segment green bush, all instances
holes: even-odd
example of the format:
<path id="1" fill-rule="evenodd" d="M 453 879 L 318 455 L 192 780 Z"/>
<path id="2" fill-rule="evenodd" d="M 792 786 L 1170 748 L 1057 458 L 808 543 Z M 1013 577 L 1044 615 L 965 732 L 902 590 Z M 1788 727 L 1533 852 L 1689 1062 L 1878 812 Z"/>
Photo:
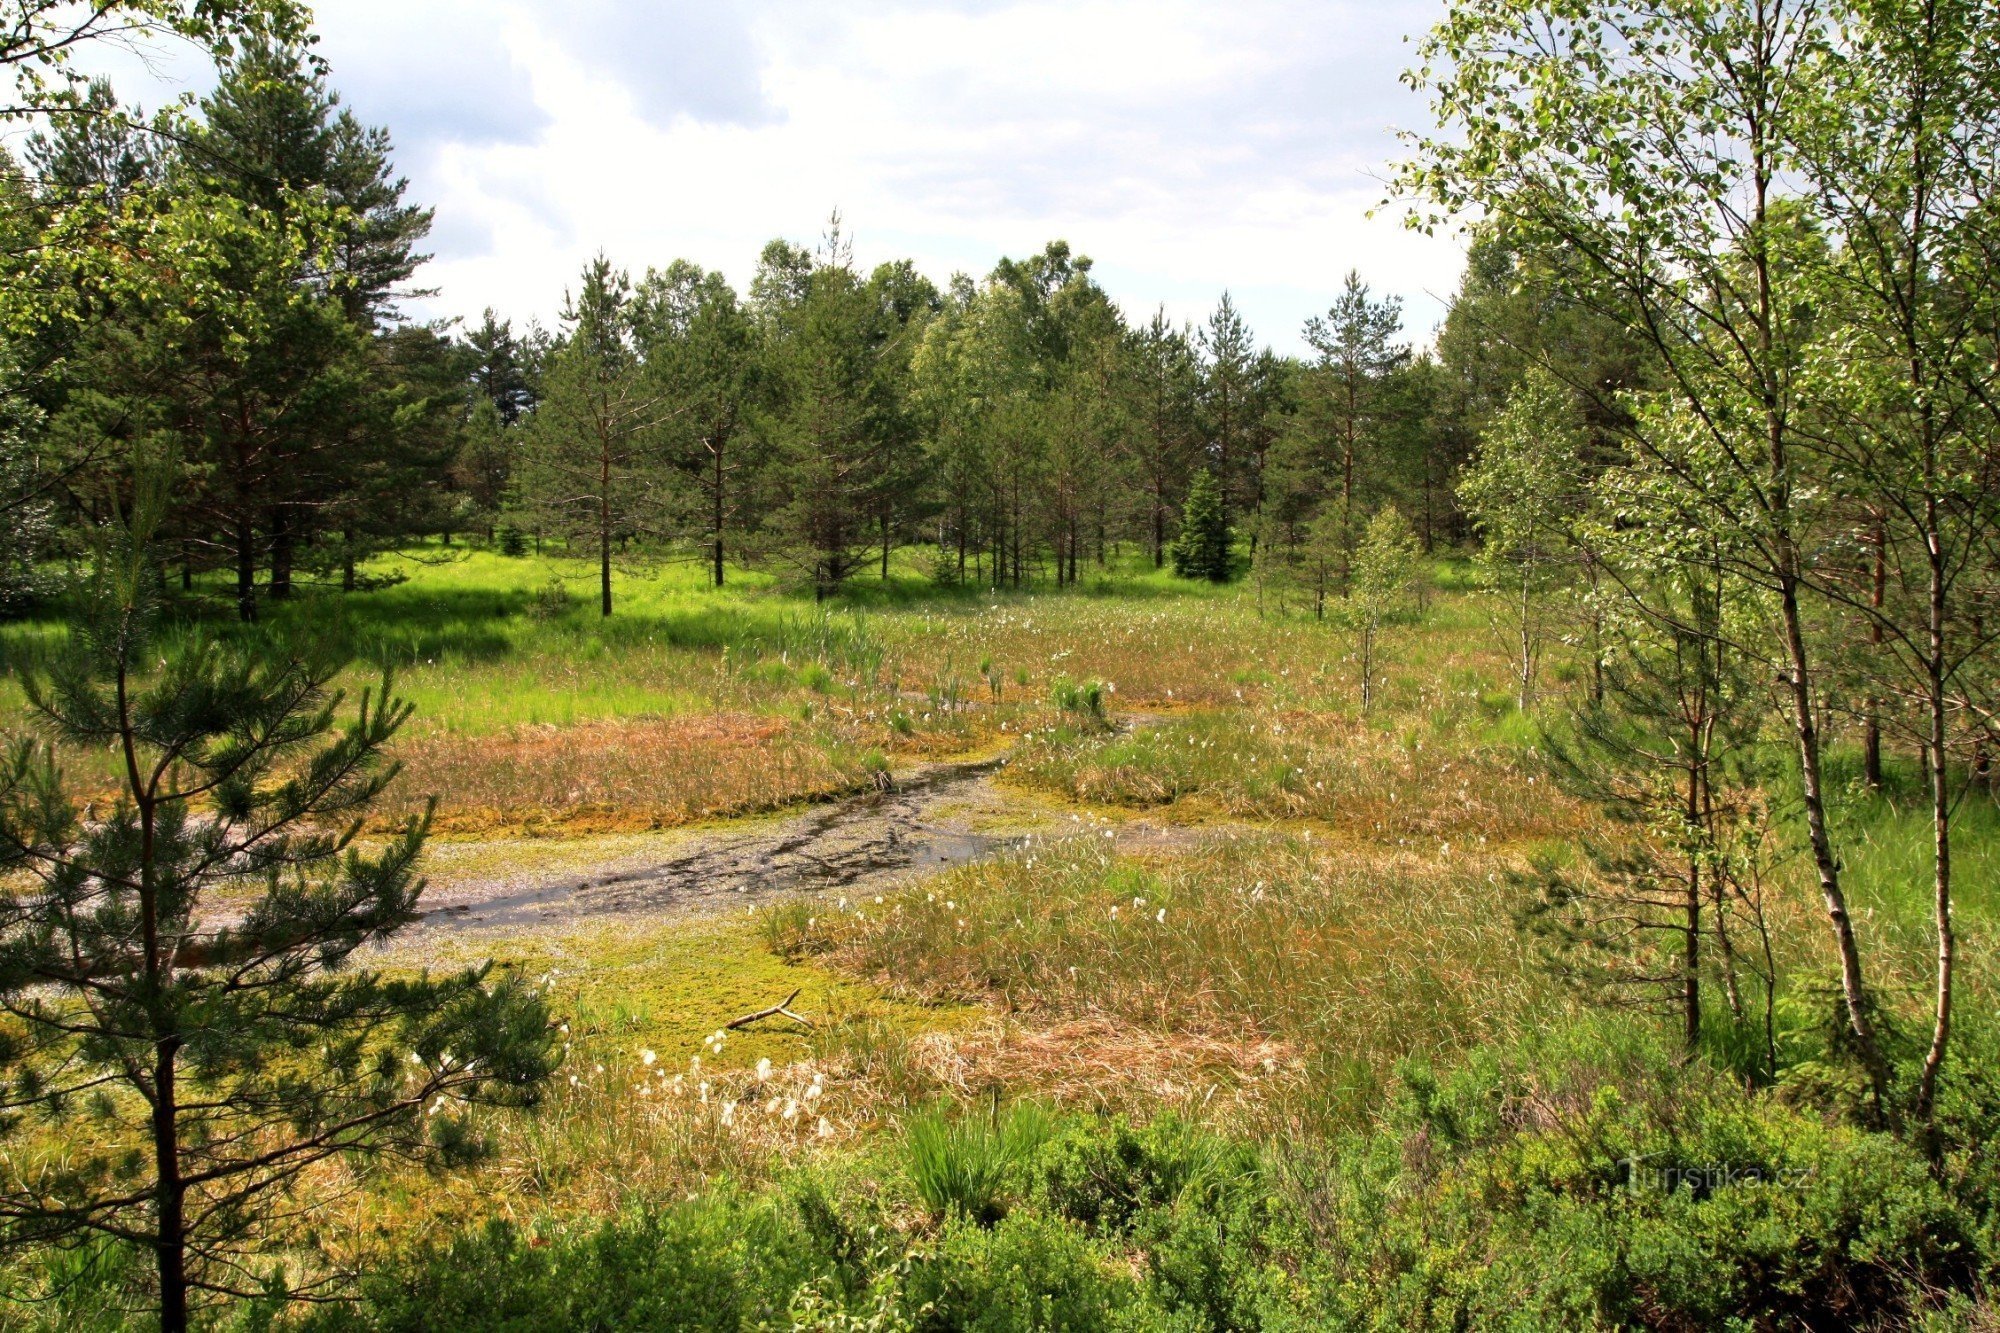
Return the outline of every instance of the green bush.
<path id="1" fill-rule="evenodd" d="M 821 1251 L 811 1230 L 772 1200 L 746 1200 L 730 1192 L 718 1192 L 669 1208 L 643 1210 L 594 1228 L 533 1238 L 500 1221 L 443 1245 L 426 1248 L 367 1277 L 358 1306 L 327 1308 L 308 1327 L 320 1330 L 504 1330 L 508 1333 L 568 1333 L 572 1330 L 740 1329 L 778 1318 L 799 1288 L 837 1269 L 834 1259 Z"/>
<path id="2" fill-rule="evenodd" d="M 1205 468 L 1193 478 L 1183 509 L 1181 528 L 1171 549 L 1174 571 L 1179 577 L 1223 583 L 1230 579 L 1232 534 L 1220 485 L 1213 473 Z"/>
<path id="3" fill-rule="evenodd" d="M 1140 1212 L 1173 1206 L 1186 1192 L 1203 1191 L 1210 1199 L 1254 1183 L 1258 1161 L 1250 1147 L 1202 1130 L 1172 1115 L 1136 1128 L 1123 1116 L 1104 1122 L 1072 1120 L 1046 1143 L 1036 1164 L 1035 1200 L 1053 1213 L 1072 1219 L 1099 1235 L 1126 1232 Z"/>
<path id="4" fill-rule="evenodd" d="M 822 1329 L 1130 1330 L 1570 1328 L 1724 1329 L 1977 1327 L 1996 1276 L 1993 1128 L 2000 1123 L 2000 1079 L 1967 1072 L 1942 1108 L 1953 1143 L 1938 1171 L 1910 1144 L 1768 1091 L 1749 1093 L 1721 1067 L 1675 1060 L 1670 1044 L 1644 1024 L 1604 1020 L 1553 1027 L 1512 1046 L 1482 1048 L 1447 1070 L 1410 1062 L 1373 1128 L 1258 1145 L 1177 1119 L 1050 1118 L 1032 1104 L 957 1114 L 940 1107 L 910 1120 L 893 1154 L 929 1219 L 890 1227 L 897 1191 L 872 1188 L 880 1158 L 853 1157 L 841 1174 L 801 1167 L 758 1195 L 720 1189 L 693 1201 L 534 1239 L 499 1225 L 399 1259 L 367 1279 L 357 1308 L 316 1315 L 315 1328 L 593 1329 L 795 1327 Z"/>
<path id="5" fill-rule="evenodd" d="M 1078 682 L 1059 676 L 1051 684 L 1051 702 L 1062 712 L 1076 717 L 1093 728 L 1103 729 L 1111 725 L 1106 709 L 1106 699 L 1110 691 L 1104 682 L 1096 680 Z"/>
<path id="6" fill-rule="evenodd" d="M 529 614 L 535 621 L 548 622 L 560 619 L 567 614 L 573 603 L 573 599 L 566 585 L 560 577 L 552 577 L 536 591 L 529 605 Z"/>
<path id="7" fill-rule="evenodd" d="M 1966 1287 L 1977 1274 L 1981 1242 L 1974 1212 L 1946 1191 L 1911 1144 L 1760 1095 L 1698 1065 L 1681 1068 L 1642 1042 L 1608 1046 L 1595 1072 L 1580 1059 L 1571 1033 L 1542 1038 L 1511 1052 L 1486 1050 L 1446 1077 L 1418 1065 L 1404 1070 L 1393 1114 L 1375 1144 L 1349 1146 L 1358 1160 L 1393 1161 L 1393 1170 L 1351 1173 L 1342 1181 L 1329 1231 L 1343 1242 L 1327 1252 L 1320 1291 L 1335 1294 L 1338 1318 L 1398 1327 L 1575 1326 L 1694 1328 L 1844 1327 L 1873 1314 L 1913 1313 L 1922 1292 Z"/>
<path id="8" fill-rule="evenodd" d="M 1025 1212 L 1009 1216 L 989 1230 L 957 1215 L 948 1223 L 935 1249 L 918 1256 L 909 1269 L 904 1306 L 918 1329 L 944 1333 L 1028 1333 L 1032 1330 L 1062 1330 L 1073 1333 L 1166 1326 L 1135 1306 L 1140 1294 L 1131 1276 L 1117 1271 L 1078 1230 L 1056 1218 Z"/>

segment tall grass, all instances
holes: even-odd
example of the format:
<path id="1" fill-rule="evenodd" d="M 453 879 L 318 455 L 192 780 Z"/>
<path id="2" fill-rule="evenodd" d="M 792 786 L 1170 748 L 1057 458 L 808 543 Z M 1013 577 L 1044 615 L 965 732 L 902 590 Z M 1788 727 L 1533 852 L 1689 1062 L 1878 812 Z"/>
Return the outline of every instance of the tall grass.
<path id="1" fill-rule="evenodd" d="M 1100 1015 L 1147 1030 L 1266 1051 L 1265 1069 L 1359 1105 L 1401 1057 L 1446 1055 L 1479 1041 L 1511 1035 L 1569 1007 L 1568 997 L 1533 966 L 1512 927 L 1492 859 L 1458 855 L 1447 861 L 1394 853 L 1362 858 L 1324 838 L 1274 836 L 1221 841 L 1192 853 L 1151 864 L 1121 857 L 1095 836 L 1040 842 L 1003 860 L 964 868 L 863 914 L 822 912 L 810 921 L 810 945 L 910 995 L 932 999 L 984 998 L 1037 1023 Z"/>
<path id="2" fill-rule="evenodd" d="M 902 1146 L 905 1166 L 914 1189 L 936 1221 L 942 1222 L 954 1214 L 985 1226 L 999 1220 L 1023 1191 L 1025 1171 L 1032 1156 L 1050 1137 L 1054 1121 L 1034 1102 L 1014 1103 L 1003 1112 L 996 1100 L 989 1107 L 957 1115 L 942 1105 L 912 1117 L 903 1127 Z"/>
<path id="3" fill-rule="evenodd" d="M 1012 779 L 1085 802 L 1138 807 L 1185 804 L 1198 811 L 1257 819 L 1312 819 L 1365 838 L 1514 842 L 1574 831 L 1586 822 L 1587 812 L 1550 786 L 1545 775 L 1518 751 L 1487 745 L 1429 719 L 1398 734 L 1380 731 L 1333 712 L 1239 706 L 1173 717 L 1113 738 L 1060 729 L 1038 733 L 1018 748 L 1009 770 Z"/>

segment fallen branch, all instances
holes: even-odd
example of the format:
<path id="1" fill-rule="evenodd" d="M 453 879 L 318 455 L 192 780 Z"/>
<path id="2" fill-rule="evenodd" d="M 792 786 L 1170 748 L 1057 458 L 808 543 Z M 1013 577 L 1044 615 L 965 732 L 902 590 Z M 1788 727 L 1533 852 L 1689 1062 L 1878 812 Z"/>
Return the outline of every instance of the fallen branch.
<path id="1" fill-rule="evenodd" d="M 741 1028 L 768 1017 L 784 1016 L 809 1029 L 814 1027 L 812 1021 L 792 1011 L 789 1006 L 797 997 L 801 988 L 795 990 L 782 1001 L 777 1004 L 742 1016 L 728 1022 L 725 1026 L 730 1030 Z"/>

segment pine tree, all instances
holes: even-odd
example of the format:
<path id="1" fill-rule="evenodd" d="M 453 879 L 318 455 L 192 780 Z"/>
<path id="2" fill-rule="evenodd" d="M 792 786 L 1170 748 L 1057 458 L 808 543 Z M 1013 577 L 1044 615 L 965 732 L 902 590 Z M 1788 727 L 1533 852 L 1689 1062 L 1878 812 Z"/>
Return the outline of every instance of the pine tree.
<path id="1" fill-rule="evenodd" d="M 693 510 L 688 525 L 706 547 L 713 586 L 723 587 L 729 539 L 748 525 L 750 501 L 762 455 L 761 440 L 746 429 L 756 387 L 756 344 L 754 327 L 723 276 L 683 260 L 648 273 L 635 295 L 635 332 L 651 377 L 673 405 L 676 416 L 666 432 L 666 459 L 688 483 Z"/>
<path id="2" fill-rule="evenodd" d="M 1205 469 L 1194 477 L 1183 512 L 1182 526 L 1173 546 L 1173 558 L 1176 575 L 1186 578 L 1200 578 L 1219 583 L 1228 581 L 1231 573 L 1231 531 L 1223 505 L 1221 489 L 1212 471 Z"/>
<path id="3" fill-rule="evenodd" d="M 1169 325 L 1163 309 L 1154 313 L 1148 325 L 1131 333 L 1128 348 L 1133 370 L 1127 381 L 1132 401 L 1130 411 L 1137 425 L 1138 469 L 1146 490 L 1145 513 L 1146 533 L 1155 569 L 1164 565 L 1167 554 L 1166 530 L 1176 496 L 1186 484 L 1199 434 L 1197 414 L 1199 371 L 1188 331 Z"/>
<path id="4" fill-rule="evenodd" d="M 601 254 L 585 265 L 578 288 L 564 304 L 565 336 L 548 357 L 540 404 L 526 423 L 527 443 L 518 462 L 525 494 L 540 530 L 547 526 L 588 547 L 598 560 L 600 615 L 613 614 L 613 547 L 629 538 L 656 536 L 669 528 L 673 515 L 672 480 L 664 462 L 663 427 L 675 412 L 656 376 L 648 374 L 635 344 L 630 279 Z"/>
<path id="5" fill-rule="evenodd" d="M 340 658 L 310 645 L 256 654 L 195 636 L 156 640 L 157 552 L 149 546 L 164 504 L 159 473 L 142 473 L 133 522 L 109 532 L 66 650 L 23 687 L 47 743 L 22 740 L 0 758 L 0 875 L 13 887 L 0 911 L 0 1132 L 20 1136 L 0 1158 L 0 1214 L 9 1243 L 63 1243 L 105 1236 L 147 1248 L 156 1259 L 161 1328 L 186 1329 L 193 1297 L 247 1295 L 262 1282 L 242 1263 L 303 1173 L 330 1158 L 381 1153 L 444 1162 L 476 1147 L 461 1115 L 440 1113 L 477 1101 L 529 1102 L 556 1062 L 547 1013 L 532 991 L 479 967 L 443 977 L 387 977 L 352 965 L 361 950 L 419 919 L 416 867 L 430 815 L 413 816 L 373 854 L 354 845 L 362 817 L 398 772 L 384 751 L 411 712 L 384 689 L 363 694 L 351 722 L 341 725 Z M 89 751 L 119 756 L 116 798 L 96 801 L 96 779 L 71 782 L 58 756 Z M 256 888 L 243 911 L 219 909 L 214 894 Z"/>
<path id="6" fill-rule="evenodd" d="M 1213 461 L 1224 520 L 1228 521 L 1245 489 L 1246 458 L 1250 448 L 1247 436 L 1257 414 L 1254 404 L 1257 355 L 1252 333 L 1235 306 L 1229 292 L 1224 292 L 1215 311 L 1199 332 L 1197 341 L 1201 357 L 1201 406 L 1208 453 Z"/>
<path id="7" fill-rule="evenodd" d="M 836 214 L 816 261 L 781 243 L 770 245 L 752 291 L 766 324 L 764 365 L 772 407 L 763 425 L 771 442 L 764 537 L 772 551 L 809 577 L 817 598 L 835 592 L 877 554 L 884 513 L 892 513 L 908 476 L 898 455 L 907 433 L 902 404 L 909 349 L 922 331 L 906 329 L 876 283 L 859 277 Z"/>
<path id="8" fill-rule="evenodd" d="M 484 311 L 480 325 L 464 336 L 473 363 L 472 380 L 477 392 L 491 401 L 502 425 L 511 426 L 534 407 L 536 401 L 534 349 L 515 336 L 510 320 L 499 319 L 490 307 Z"/>
<path id="9" fill-rule="evenodd" d="M 328 85 L 325 70 L 304 47 L 258 40 L 245 43 L 219 71 L 218 85 L 202 105 L 205 123 L 185 148 L 175 168 L 241 200 L 253 213 L 284 221 L 305 198 L 322 205 L 305 212 L 299 232 L 311 247 L 289 278 L 296 292 L 330 295 L 357 329 L 370 335 L 395 326 L 399 297 L 398 289 L 427 258 L 415 249 L 431 227 L 431 210 L 404 202 L 405 180 L 394 175 L 388 131 L 362 124 Z M 386 491 L 371 484 L 388 471 L 404 482 L 441 478 L 451 451 L 421 438 L 396 440 L 396 417 L 371 389 L 368 365 L 341 365 L 316 348 L 280 348 L 279 357 L 313 353 L 327 358 L 321 391 L 350 387 L 346 411 L 310 410 L 268 432 L 264 452 L 272 462 L 233 506 L 261 508 L 261 513 L 234 516 L 238 526 L 265 529 L 271 598 L 290 597 L 295 564 L 325 523 L 340 529 L 340 563 L 352 569 L 356 512 L 373 516 L 377 529 L 401 525 L 381 522 L 385 496 L 405 505 L 425 488 L 407 483 Z M 397 354 L 393 348 L 375 360 L 385 370 Z M 429 467 L 407 466 L 429 453 Z"/>
<path id="10" fill-rule="evenodd" d="M 1394 341 L 1401 328 L 1401 303 L 1394 298 L 1376 301 L 1356 271 L 1348 273 L 1343 291 L 1324 317 L 1308 320 L 1304 336 L 1319 354 L 1311 376 L 1314 409 L 1310 417 L 1319 426 L 1317 446 L 1342 526 L 1339 538 L 1344 551 L 1340 571 L 1341 586 L 1347 587 L 1369 491 L 1379 489 L 1369 469 L 1381 467 L 1382 390 L 1389 379 L 1409 358 L 1409 348 Z"/>

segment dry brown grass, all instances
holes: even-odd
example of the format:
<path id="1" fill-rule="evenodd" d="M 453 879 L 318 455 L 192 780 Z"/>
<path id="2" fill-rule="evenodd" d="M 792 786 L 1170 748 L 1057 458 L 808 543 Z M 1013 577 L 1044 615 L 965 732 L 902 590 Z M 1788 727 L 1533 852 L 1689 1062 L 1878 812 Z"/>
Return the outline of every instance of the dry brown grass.
<path id="1" fill-rule="evenodd" d="M 1155 725 L 1121 736 L 1047 732 L 1022 745 L 1008 771 L 1012 779 L 1088 803 L 1118 806 L 1181 806 L 1189 815 L 1214 814 L 1257 820 L 1308 820 L 1352 838 L 1389 842 L 1427 840 L 1503 844 L 1574 834 L 1591 825 L 1591 812 L 1555 787 L 1519 752 L 1457 735 L 1412 728 L 1395 733 L 1337 713 L 1305 709 L 1240 707 L 1164 718 Z"/>
<path id="2" fill-rule="evenodd" d="M 399 817 L 433 792 L 440 797 L 439 827 L 444 831 L 611 832 L 668 827 L 713 817 L 758 811 L 853 790 L 865 783 L 870 770 L 867 752 L 777 719 L 740 713 L 518 728 L 492 735 L 432 733 L 402 746 L 406 772 L 395 789 L 403 799 L 384 814 Z"/>
<path id="3" fill-rule="evenodd" d="M 967 1033 L 932 1033 L 921 1039 L 923 1065 L 939 1087 L 962 1099 L 973 1099 L 995 1088 L 1091 1111 L 1136 1111 L 1147 1116 L 1170 1109 L 1191 1115 L 1222 1113 L 1238 1118 L 1292 1087 L 1301 1065 L 1295 1046 L 1249 1033 L 1234 1035 L 1165 1030 L 1103 1014 L 1063 1018 L 1031 1014 L 999 1016 Z"/>

